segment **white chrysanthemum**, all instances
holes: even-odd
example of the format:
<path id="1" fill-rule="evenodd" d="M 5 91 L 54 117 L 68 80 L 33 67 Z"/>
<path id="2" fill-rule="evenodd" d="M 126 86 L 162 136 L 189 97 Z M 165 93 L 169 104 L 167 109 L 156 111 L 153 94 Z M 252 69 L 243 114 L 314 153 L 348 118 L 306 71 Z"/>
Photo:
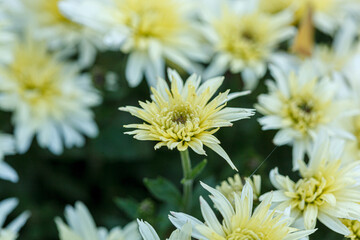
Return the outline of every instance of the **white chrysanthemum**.
<path id="1" fill-rule="evenodd" d="M 294 0 L 260 0 L 260 4 L 262 11 L 273 14 L 286 10 L 290 10 L 294 12 L 294 21 L 299 22 L 304 16 L 309 8 L 310 7 L 313 14 L 314 24 L 316 28 L 327 34 L 332 35 L 335 33 L 339 26 L 343 24 L 345 20 L 350 14 L 357 13 L 358 15 L 360 8 L 360 3 L 356 0 L 300 0 L 302 1 Z"/>
<path id="2" fill-rule="evenodd" d="M 199 70 L 198 66 L 193 62 L 205 60 L 206 56 L 203 45 L 199 43 L 199 33 L 197 23 L 194 19 L 193 13 L 196 9 L 191 1 L 187 0 L 183 1 L 177 0 L 110 0 L 106 1 L 100 0 L 64 0 L 60 5 L 62 10 L 72 19 L 91 27 L 96 30 L 105 37 L 105 41 L 110 47 L 119 46 L 122 52 L 129 54 L 126 69 L 126 77 L 131 87 L 135 87 L 140 83 L 144 75 L 150 85 L 154 86 L 158 76 L 164 77 L 166 60 L 179 66 L 188 72 L 192 73 Z"/>
<path id="3" fill-rule="evenodd" d="M 147 222 L 145 222 L 138 220 L 139 230 L 144 240 L 160 240 L 160 239 L 153 227 Z M 191 240 L 191 237 L 192 227 L 190 223 L 186 223 L 181 229 L 178 229 L 172 232 L 171 237 L 166 239 L 168 240 Z"/>
<path id="4" fill-rule="evenodd" d="M 100 103 L 99 95 L 93 87 L 92 88 L 90 77 L 84 74 L 80 74 L 78 69 L 73 65 L 60 61 L 46 51 L 46 46 L 41 43 L 28 39 L 24 42 L 18 43 L 14 51 L 13 59 L 9 64 L 0 67 L 0 106 L 3 110 L 12 111 L 13 115 L 12 121 L 15 126 L 15 137 L 17 145 L 17 150 L 21 153 L 27 151 L 35 134 L 40 146 L 48 149 L 56 154 L 60 154 L 63 150 L 63 144 L 69 148 L 73 146 L 81 146 L 85 143 L 82 134 L 92 137 L 96 136 L 98 131 L 96 124 L 93 119 L 93 113 L 89 108 Z"/>
<path id="5" fill-rule="evenodd" d="M 11 222 L 5 227 L 4 224 L 7 217 L 14 209 L 18 204 L 18 200 L 14 198 L 10 198 L 4 200 L 0 202 L 0 240 L 16 240 L 18 237 L 18 233 L 22 227 L 26 222 L 30 215 L 28 211 L 23 213 Z"/>
<path id="6" fill-rule="evenodd" d="M 347 81 L 343 81 L 342 88 L 339 90 L 344 98 L 349 98 L 352 102 L 355 108 L 360 112 L 360 71 L 359 67 L 360 63 L 360 55 L 356 54 L 350 61 L 350 63 L 347 68 L 345 72 Z M 345 155 L 346 155 L 345 159 L 349 161 L 358 160 L 360 159 L 360 115 L 355 115 L 350 118 L 343 121 L 343 125 L 349 132 L 353 134 L 356 138 L 352 140 L 346 141 L 345 151 Z"/>
<path id="7" fill-rule="evenodd" d="M 130 223 L 122 229 L 120 227 L 116 227 L 109 231 L 102 227 L 97 228 L 93 219 L 89 211 L 83 203 L 77 202 L 74 208 L 68 205 L 65 210 L 65 218 L 68 224 L 67 226 L 60 218 L 56 218 L 56 223 L 59 233 L 59 239 L 62 240 L 139 240 L 141 239 L 140 235 L 138 231 L 138 226 L 136 222 L 132 222 Z"/>
<path id="8" fill-rule="evenodd" d="M 60 51 L 66 56 L 71 56 L 77 53 L 80 67 L 87 67 L 92 65 L 95 60 L 97 49 L 103 49 L 103 41 L 93 30 L 87 27 L 71 21 L 70 19 L 66 18 L 64 14 L 60 12 L 59 5 L 60 0 L 22 0 L 22 11 L 18 11 L 18 15 L 14 15 L 14 21 L 23 21 L 23 28 L 27 28 L 31 25 L 31 33 L 39 40 L 46 42 L 50 49 Z"/>
<path id="9" fill-rule="evenodd" d="M 284 12 L 273 15 L 267 14 L 259 11 L 258 1 L 251 0 L 249 1 L 210 1 L 215 5 L 210 8 L 210 13 L 203 11 L 204 19 L 208 24 L 208 28 L 206 32 L 207 38 L 212 44 L 214 52 L 214 56 L 212 61 L 204 73 L 205 78 L 221 75 L 228 70 L 233 73 L 240 73 L 247 89 L 251 89 L 255 87 L 259 79 L 266 73 L 267 65 L 276 54 L 278 45 L 285 40 L 289 39 L 294 34 L 294 29 L 290 24 L 292 20 L 291 12 Z"/>
<path id="10" fill-rule="evenodd" d="M 360 220 L 360 187 L 359 183 L 360 179 L 360 161 L 354 161 L 350 163 L 344 163 L 342 157 L 344 144 L 342 140 L 337 139 L 330 142 L 327 136 L 321 133 L 316 141 L 308 164 L 306 164 L 303 160 L 299 160 L 301 178 L 296 182 L 292 181 L 289 177 L 280 175 L 277 169 L 272 170 L 270 174 L 270 179 L 272 183 L 278 190 L 273 193 L 273 201 L 278 209 L 284 209 L 291 205 L 292 218 L 298 219 L 297 223 L 303 226 L 307 229 L 312 229 L 316 227 L 317 219 L 332 230 L 345 236 L 350 234 L 349 230 L 341 222 L 341 218 L 356 220 Z M 265 193 L 261 198 L 267 197 Z"/>
<path id="11" fill-rule="evenodd" d="M 271 200 L 271 196 L 266 197 L 253 212 L 253 191 L 249 183 L 245 184 L 241 194 L 242 195 L 234 194 L 235 202 L 234 208 L 226 197 L 216 190 L 210 187 L 205 184 L 201 183 L 203 187 L 211 193 L 210 197 L 215 206 L 221 213 L 223 220 L 219 221 L 207 202 L 200 196 L 200 205 L 205 224 L 193 217 L 183 213 L 173 213 L 170 219 L 177 228 L 181 228 L 185 223 L 190 222 L 193 226 L 192 236 L 196 239 L 211 240 L 228 240 L 249 239 L 264 240 L 268 239 L 285 240 L 293 240 L 305 237 L 314 232 L 314 230 L 300 230 L 289 226 L 292 222 L 288 211 L 282 212 L 274 210 L 270 210 Z"/>
<path id="12" fill-rule="evenodd" d="M 156 89 L 152 88 L 152 101 L 139 102 L 141 108 L 129 106 L 121 107 L 120 110 L 128 112 L 144 121 L 142 124 L 133 124 L 125 125 L 126 128 L 134 128 L 135 130 L 125 133 L 132 135 L 139 140 L 149 140 L 159 142 L 155 145 L 155 149 L 165 146 L 172 150 L 176 148 L 180 151 L 184 151 L 190 148 L 199 154 L 206 155 L 204 145 L 208 147 L 217 153 L 226 160 L 233 169 L 236 169 L 229 156 L 220 145 L 220 141 L 213 135 L 222 127 L 228 127 L 232 126 L 232 122 L 248 118 L 254 114 L 254 110 L 244 108 L 226 107 L 226 103 L 234 98 L 248 94 L 248 91 L 229 94 L 229 90 L 223 93 L 219 93 L 214 99 L 213 96 L 219 88 L 223 82 L 224 78 L 220 77 L 210 79 L 201 84 L 201 78 L 194 74 L 192 75 L 184 82 L 176 71 L 169 69 L 168 76 L 171 83 L 170 89 L 165 80 L 159 78 Z"/>
<path id="13" fill-rule="evenodd" d="M 293 146 L 293 168 L 298 169 L 298 160 L 303 159 L 305 152 L 309 150 L 314 139 L 321 129 L 326 130 L 329 134 L 354 139 L 354 136 L 344 130 L 338 121 L 357 113 L 351 107 L 350 102 L 338 99 L 336 95 L 338 89 L 338 85 L 326 77 L 321 79 L 318 75 L 315 68 L 309 62 L 305 62 L 298 70 L 287 70 L 274 66 L 270 67 L 271 73 L 276 81 L 267 81 L 269 93 L 260 95 L 258 99 L 257 110 L 266 116 L 259 119 L 261 125 L 263 130 L 279 129 L 273 140 L 276 145 L 281 145 L 288 144 Z"/>
<path id="14" fill-rule="evenodd" d="M 313 52 L 312 59 L 315 65 L 315 68 L 319 71 L 322 76 L 328 76 L 334 79 L 339 79 L 339 81 L 343 81 L 341 78 L 345 77 L 347 73 L 349 64 L 354 56 L 357 52 L 355 46 L 355 41 L 357 34 L 357 27 L 353 20 L 349 19 L 348 18 L 337 32 L 334 38 L 332 46 L 330 47 L 326 45 L 316 45 Z"/>

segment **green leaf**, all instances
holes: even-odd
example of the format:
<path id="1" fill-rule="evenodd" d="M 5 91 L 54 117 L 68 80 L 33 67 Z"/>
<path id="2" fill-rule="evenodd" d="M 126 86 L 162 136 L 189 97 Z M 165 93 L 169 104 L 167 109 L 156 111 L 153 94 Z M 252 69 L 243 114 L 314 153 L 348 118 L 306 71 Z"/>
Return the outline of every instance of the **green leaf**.
<path id="1" fill-rule="evenodd" d="M 181 199 L 182 199 L 180 191 L 169 181 L 168 180 L 161 177 L 156 178 L 158 179 L 144 179 L 144 183 L 147 188 L 153 195 L 157 199 L 173 205 L 176 206 L 180 206 L 181 204 Z"/>
<path id="2" fill-rule="evenodd" d="M 138 213 L 139 203 L 133 199 L 129 198 L 120 198 L 118 197 L 114 200 L 116 204 L 130 219 L 134 219 L 138 217 Z"/>
<path id="3" fill-rule="evenodd" d="M 205 159 L 202 161 L 193 168 L 190 175 L 192 179 L 195 179 L 198 175 L 202 174 L 201 173 L 204 169 L 207 164 L 207 159 Z"/>

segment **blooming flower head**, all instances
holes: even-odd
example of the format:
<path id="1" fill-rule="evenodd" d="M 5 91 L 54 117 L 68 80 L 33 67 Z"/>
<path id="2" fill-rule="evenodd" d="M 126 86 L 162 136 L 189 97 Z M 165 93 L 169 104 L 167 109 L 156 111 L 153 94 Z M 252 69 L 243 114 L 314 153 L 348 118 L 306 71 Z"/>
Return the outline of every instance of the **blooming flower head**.
<path id="1" fill-rule="evenodd" d="M 200 70 L 194 62 L 200 60 L 204 60 L 208 56 L 203 52 L 204 47 L 200 44 L 196 25 L 198 25 L 193 18 L 195 8 L 194 7 L 192 1 L 168 0 L 111 0 L 107 1 L 97 0 L 84 1 L 70 0 L 65 0 L 61 5 L 62 9 L 68 12 L 70 17 L 75 20 L 91 27 L 96 30 L 105 37 L 105 41 L 110 48 L 119 47 L 125 53 L 129 54 L 126 69 L 126 77 L 131 87 L 135 87 L 140 83 L 144 75 L 151 86 L 155 85 L 157 76 L 164 76 L 165 68 L 165 62 L 169 61 L 179 66 L 190 73 Z"/>
<path id="2" fill-rule="evenodd" d="M 348 239 L 355 240 L 360 239 L 360 222 L 356 220 L 342 219 L 341 218 L 342 223 L 350 230 L 350 234 L 345 237 Z"/>
<path id="3" fill-rule="evenodd" d="M 18 13 L 24 16 L 14 16 L 14 20 L 22 19 L 23 23 L 30 25 L 32 34 L 39 40 L 43 41 L 53 50 L 61 51 L 63 54 L 72 56 L 73 54 L 78 53 L 78 62 L 81 67 L 87 67 L 93 64 L 96 54 L 97 49 L 102 48 L 102 39 L 96 35 L 94 31 L 87 27 L 72 21 L 68 18 L 60 11 L 59 6 L 60 0 L 22 0 L 23 6 L 22 11 L 18 11 Z M 24 28 L 28 28 L 30 26 L 25 25 Z"/>
<path id="4" fill-rule="evenodd" d="M 249 239 L 266 240 L 264 239 L 291 240 L 299 239 L 312 233 L 314 230 L 307 231 L 289 227 L 292 221 L 287 212 L 281 212 L 274 210 L 270 210 L 271 200 L 271 195 L 267 196 L 253 212 L 253 190 L 248 182 L 243 189 L 241 195 L 234 194 L 235 206 L 233 207 L 226 197 L 216 190 L 202 183 L 202 186 L 211 193 L 210 197 L 215 206 L 221 213 L 223 220 L 219 221 L 207 202 L 200 196 L 201 209 L 205 224 L 193 217 L 183 213 L 173 213 L 170 219 L 175 226 L 179 228 L 187 222 L 191 222 L 194 228 L 192 236 L 196 239 L 213 240 L 226 240 Z"/>
<path id="5" fill-rule="evenodd" d="M 160 239 L 153 227 L 147 222 L 145 222 L 138 220 L 139 230 L 144 240 L 160 240 Z M 186 223 L 181 229 L 178 229 L 173 232 L 167 240 L 191 240 L 191 233 L 192 227 L 190 223 Z"/>
<path id="6" fill-rule="evenodd" d="M 267 82 L 269 93 L 260 95 L 256 106 L 257 110 L 266 116 L 259 119 L 261 125 L 263 130 L 279 129 L 274 138 L 274 144 L 279 145 L 289 144 L 293 146 L 293 168 L 298 169 L 298 160 L 303 158 L 304 154 L 310 149 L 314 139 L 320 130 L 324 129 L 330 134 L 350 138 L 354 137 L 344 130 L 342 126 L 338 123 L 339 119 L 343 119 L 351 114 L 352 110 L 350 102 L 338 99 L 336 95 L 337 84 L 328 78 L 320 78 L 314 68 L 309 62 L 305 62 L 298 70 L 294 69 L 284 69 L 274 66 L 271 67 L 271 74 L 275 77 L 275 82 L 269 81 Z"/>
<path id="7" fill-rule="evenodd" d="M 66 147 L 81 146 L 84 144 L 84 139 L 81 133 L 93 137 L 97 135 L 97 127 L 93 119 L 93 114 L 89 108 L 99 103 L 100 99 L 97 92 L 92 88 L 89 76 L 79 74 L 79 70 L 74 66 L 61 61 L 51 54 L 46 51 L 46 46 L 40 42 L 37 42 L 28 38 L 26 41 L 18 43 L 13 54 L 13 59 L 9 64 L 0 67 L 0 96 L 1 100 L 0 107 L 5 110 L 14 112 L 12 120 L 15 127 L 15 137 L 18 151 L 22 153 L 28 149 L 34 136 L 37 135 L 37 139 L 40 146 L 47 148 L 55 154 L 60 154 L 63 150 L 63 140 Z"/>
<path id="8" fill-rule="evenodd" d="M 284 209 L 291 205 L 292 217 L 300 220 L 306 229 L 312 229 L 316 227 L 317 219 L 332 230 L 346 236 L 350 233 L 346 226 L 340 222 L 340 218 L 359 220 L 360 212 L 360 188 L 359 184 L 360 176 L 360 162 L 356 161 L 349 163 L 342 162 L 342 153 L 344 145 L 342 140 L 334 140 L 330 142 L 322 133 L 316 140 L 308 165 L 303 160 L 299 160 L 300 164 L 300 173 L 301 177 L 296 183 L 288 177 L 280 175 L 277 169 L 273 170 L 270 174 L 270 179 L 272 183 L 278 190 L 274 192 L 274 196 L 273 200 L 279 209 Z"/>
<path id="9" fill-rule="evenodd" d="M 0 220 L 1 218 L 0 225 L 0 240 L 16 240 L 18 237 L 18 233 L 23 226 L 26 222 L 30 215 L 28 211 L 23 213 L 11 222 L 10 222 L 5 228 L 4 223 L 7 217 L 14 209 L 18 204 L 18 200 L 14 198 L 10 198 L 4 200 L 0 202 Z"/>
<path id="10" fill-rule="evenodd" d="M 55 219 L 57 227 L 59 232 L 59 236 L 60 240 L 126 240 L 141 240 L 141 238 L 137 228 L 138 228 L 137 222 L 132 222 L 127 225 L 122 229 L 120 227 L 116 227 L 109 231 L 101 227 L 97 228 L 91 215 L 89 211 L 83 203 L 77 202 L 74 208 L 68 205 L 65 210 L 65 217 L 69 225 L 67 225 L 59 218 Z"/>
<path id="11" fill-rule="evenodd" d="M 212 14 L 204 14 L 209 26 L 206 37 L 210 40 L 214 50 L 214 57 L 208 68 L 204 72 L 204 77 L 212 77 L 223 73 L 228 70 L 235 74 L 241 72 L 246 88 L 251 89 L 257 85 L 258 79 L 264 76 L 267 68 L 267 64 L 275 54 L 278 46 L 281 42 L 291 37 L 295 30 L 290 25 L 292 19 L 290 12 L 283 12 L 278 14 L 272 15 L 267 14 L 260 11 L 257 2 L 245 1 L 225 1 L 216 1 L 217 6 Z"/>
<path id="12" fill-rule="evenodd" d="M 245 92 L 229 94 L 229 90 L 212 99 L 213 96 L 223 82 L 223 77 L 214 78 L 207 81 L 200 85 L 201 79 L 195 74 L 189 77 L 184 84 L 183 81 L 176 71 L 169 69 L 168 76 L 171 82 L 170 89 L 164 79 L 159 79 L 156 89 L 151 87 L 153 101 L 139 102 L 141 108 L 128 106 L 119 108 L 120 110 L 129 112 L 133 115 L 145 121 L 146 123 L 125 125 L 126 128 L 135 128 L 137 129 L 126 133 L 132 135 L 139 140 L 146 140 L 159 141 L 155 146 L 155 150 L 165 145 L 170 149 L 177 148 L 180 152 L 189 148 L 193 149 L 196 153 L 206 155 L 203 145 L 210 148 L 220 155 L 230 164 L 232 168 L 236 169 L 229 157 L 220 145 L 220 141 L 212 135 L 222 127 L 232 126 L 231 122 L 250 117 L 255 113 L 252 109 L 236 108 L 226 108 L 226 102 L 231 99 L 249 93 Z"/>
<path id="13" fill-rule="evenodd" d="M 232 177 L 228 177 L 227 181 L 223 181 L 222 180 L 221 185 L 216 186 L 216 189 L 222 193 L 229 201 L 229 202 L 233 204 L 234 202 L 234 193 L 238 194 L 240 195 L 244 186 L 243 182 L 240 176 L 237 172 L 232 179 Z M 245 181 L 249 183 L 254 191 L 253 194 L 254 200 L 257 200 L 260 195 L 261 191 L 261 177 L 258 175 L 254 175 L 252 179 L 250 178 L 245 178 Z"/>

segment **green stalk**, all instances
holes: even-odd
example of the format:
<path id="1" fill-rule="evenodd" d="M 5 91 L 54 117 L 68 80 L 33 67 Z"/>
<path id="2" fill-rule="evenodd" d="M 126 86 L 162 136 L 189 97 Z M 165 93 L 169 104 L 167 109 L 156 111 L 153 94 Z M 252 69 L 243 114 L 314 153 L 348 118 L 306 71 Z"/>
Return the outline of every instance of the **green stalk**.
<path id="1" fill-rule="evenodd" d="M 192 172 L 191 166 L 191 162 L 188 149 L 184 151 L 180 151 L 181 158 L 183 171 L 183 175 L 184 177 L 182 181 L 183 187 L 183 206 L 184 212 L 189 213 L 191 209 L 192 192 L 193 184 L 193 180 L 191 177 L 191 170 Z"/>

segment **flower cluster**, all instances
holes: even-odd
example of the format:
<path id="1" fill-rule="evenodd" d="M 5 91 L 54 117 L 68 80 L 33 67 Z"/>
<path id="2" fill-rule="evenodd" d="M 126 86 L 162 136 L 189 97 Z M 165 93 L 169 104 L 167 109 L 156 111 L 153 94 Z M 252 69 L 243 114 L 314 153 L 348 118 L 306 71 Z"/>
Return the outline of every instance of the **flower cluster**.
<path id="1" fill-rule="evenodd" d="M 138 118 L 140 122 L 123 125 L 131 131 L 124 132 L 138 140 L 155 142 L 154 150 L 164 147 L 180 152 L 183 174 L 183 195 L 171 182 L 161 178 L 144 181 L 147 188 L 157 199 L 166 203 L 159 213 L 173 209 L 168 219 L 177 229 L 172 231 L 161 217 L 143 214 L 142 205 L 134 200 L 116 201 L 133 220 L 122 229 L 116 222 L 111 230 L 97 226 L 87 207 L 80 201 L 65 208 L 65 221 L 58 217 L 55 222 L 60 240 L 161 240 L 152 225 L 161 222 L 158 232 L 163 235 L 166 231 L 169 240 L 212 240 L 269 239 L 292 240 L 307 238 L 321 227 L 320 222 L 330 230 L 350 239 L 360 238 L 360 47 L 360 1 L 353 0 L 116 0 L 0 0 L 0 110 L 9 116 L 8 123 L 0 128 L 0 178 L 13 182 L 20 180 L 17 172 L 4 161 L 6 155 L 26 154 L 36 145 L 58 156 L 68 149 L 85 145 L 87 138 L 95 138 L 101 130 L 95 120 L 103 116 L 94 111 L 94 107 L 103 108 L 110 98 L 100 85 L 104 82 L 104 88 L 116 92 L 117 79 L 124 79 L 130 88 L 138 87 L 145 79 L 151 92 L 147 101 L 138 101 L 139 107 L 129 106 L 125 100 L 118 104 L 120 110 Z M 273 142 L 276 147 L 289 145 L 293 156 L 286 159 L 300 178 L 292 180 L 292 174 L 279 166 L 270 171 L 268 185 L 263 184 L 265 178 L 254 174 L 268 159 L 264 160 L 249 177 L 241 178 L 238 172 L 213 188 L 200 181 L 202 188 L 192 188 L 207 164 L 206 158 L 193 167 L 190 158 L 189 149 L 201 156 L 207 156 L 206 147 L 212 150 L 243 176 L 253 171 L 229 155 L 230 147 L 220 142 L 221 136 L 215 135 L 223 127 L 232 127 L 236 121 L 253 118 L 256 110 L 261 116 L 257 119 L 263 131 L 276 130 Z M 15 240 L 30 214 L 26 211 L 4 227 L 5 219 L 18 204 L 16 197 L 0 201 L 0 240 Z M 97 77 L 96 72 L 107 68 L 98 63 L 100 57 L 115 54 L 110 62 L 117 62 L 116 70 L 106 69 L 102 77 Z M 233 100 L 251 93 L 254 89 L 257 99 L 253 109 Z M 195 210 L 193 195 L 201 194 L 204 189 L 210 193 L 209 197 L 220 215 L 216 214 L 204 197 L 200 195 L 200 209 Z M 235 85 L 227 81 L 231 75 L 239 79 Z M 222 89 L 223 85 L 240 88 L 234 91 Z M 196 212 L 202 213 L 203 221 L 197 219 Z M 233 141 L 234 148 L 238 147 L 239 141 Z M 275 189 L 269 190 L 270 183 Z M 112 109 L 112 113 L 121 114 Z"/>

